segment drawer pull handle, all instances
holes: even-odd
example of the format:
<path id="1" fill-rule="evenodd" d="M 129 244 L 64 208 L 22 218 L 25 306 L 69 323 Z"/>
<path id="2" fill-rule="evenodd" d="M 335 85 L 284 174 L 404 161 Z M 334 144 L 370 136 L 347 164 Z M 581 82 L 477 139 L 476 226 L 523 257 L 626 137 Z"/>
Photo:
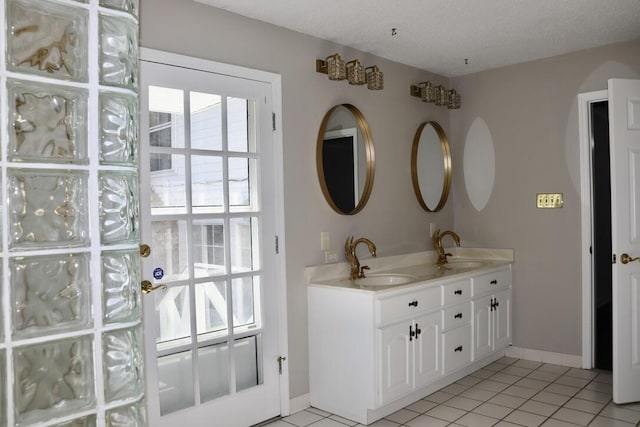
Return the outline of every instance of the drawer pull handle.
<path id="1" fill-rule="evenodd" d="M 416 324 L 415 326 L 416 328 L 415 334 L 417 340 L 418 337 L 421 333 L 422 332 L 417 323 Z"/>
<path id="2" fill-rule="evenodd" d="M 455 290 L 454 293 L 456 295 L 462 295 L 462 290 L 458 289 L 459 290 Z"/>
<path id="3" fill-rule="evenodd" d="M 463 346 L 459 346 L 455 348 L 454 351 L 455 352 L 462 352 L 463 348 Z"/>
<path id="4" fill-rule="evenodd" d="M 490 284 L 495 285 L 497 285 L 498 281 L 495 279 L 493 280 L 491 280 Z"/>
<path id="5" fill-rule="evenodd" d="M 409 339 L 410 343 L 412 341 L 414 336 L 416 336 L 416 332 L 413 331 L 412 325 L 410 325 L 409 328 Z"/>
<path id="6" fill-rule="evenodd" d="M 462 313 L 459 313 L 455 315 L 454 318 L 457 319 L 462 319 Z"/>
<path id="7" fill-rule="evenodd" d="M 418 301 L 416 300 L 413 301 L 408 303 L 408 306 L 411 307 L 417 307 L 418 305 Z"/>

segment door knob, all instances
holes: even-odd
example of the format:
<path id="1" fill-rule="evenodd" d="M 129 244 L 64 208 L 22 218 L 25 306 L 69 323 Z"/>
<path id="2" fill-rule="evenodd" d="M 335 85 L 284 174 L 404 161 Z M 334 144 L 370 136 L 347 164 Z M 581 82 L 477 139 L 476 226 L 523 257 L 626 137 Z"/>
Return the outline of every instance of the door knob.
<path id="1" fill-rule="evenodd" d="M 640 257 L 632 257 L 626 253 L 623 253 L 621 256 L 620 260 L 622 264 L 627 264 L 627 263 L 640 260 Z"/>
<path id="2" fill-rule="evenodd" d="M 141 244 L 140 247 L 140 256 L 144 258 L 148 257 L 150 255 L 151 251 L 151 249 L 149 245 L 145 244 Z"/>
<path id="3" fill-rule="evenodd" d="M 166 285 L 159 285 L 154 287 L 151 282 L 147 280 L 143 280 L 141 283 L 141 289 L 143 294 L 148 294 L 155 290 L 160 289 L 166 291 L 167 287 Z"/>

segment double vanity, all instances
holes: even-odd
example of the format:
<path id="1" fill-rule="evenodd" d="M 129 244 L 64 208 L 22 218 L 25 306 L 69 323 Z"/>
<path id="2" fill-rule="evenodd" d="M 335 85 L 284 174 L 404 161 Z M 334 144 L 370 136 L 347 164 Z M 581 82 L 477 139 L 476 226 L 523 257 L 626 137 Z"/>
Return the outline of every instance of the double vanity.
<path id="1" fill-rule="evenodd" d="M 511 338 L 511 286 L 513 255 L 511 250 L 457 248 L 452 249 L 448 262 L 438 265 L 436 252 L 432 251 L 366 260 L 367 268 L 365 276 L 352 279 L 353 263 L 339 263 L 307 268 L 309 324 L 310 400 L 312 406 L 364 424 L 369 424 L 424 397 L 503 356 Z"/>

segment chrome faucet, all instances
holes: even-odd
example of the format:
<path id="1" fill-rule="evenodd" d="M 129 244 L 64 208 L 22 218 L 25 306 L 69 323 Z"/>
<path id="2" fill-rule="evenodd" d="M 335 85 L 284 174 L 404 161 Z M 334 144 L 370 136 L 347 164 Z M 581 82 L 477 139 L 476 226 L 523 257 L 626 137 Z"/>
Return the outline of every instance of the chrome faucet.
<path id="1" fill-rule="evenodd" d="M 451 253 L 445 253 L 445 252 L 442 246 L 442 240 L 446 235 L 450 235 L 453 239 L 455 243 L 459 248 L 460 244 L 460 238 L 455 232 L 448 230 L 441 233 L 440 230 L 436 230 L 432 237 L 433 246 L 438 256 L 436 263 L 438 265 L 442 265 L 447 263 L 447 256 L 451 256 Z"/>
<path id="2" fill-rule="evenodd" d="M 366 243 L 372 256 L 376 258 L 376 247 L 374 243 L 368 239 L 364 238 L 360 238 L 354 241 L 354 237 L 352 236 L 345 241 L 345 255 L 350 264 L 350 279 L 354 280 L 365 277 L 364 270 L 369 270 L 368 266 L 361 266 L 356 254 L 357 245 L 361 243 Z"/>

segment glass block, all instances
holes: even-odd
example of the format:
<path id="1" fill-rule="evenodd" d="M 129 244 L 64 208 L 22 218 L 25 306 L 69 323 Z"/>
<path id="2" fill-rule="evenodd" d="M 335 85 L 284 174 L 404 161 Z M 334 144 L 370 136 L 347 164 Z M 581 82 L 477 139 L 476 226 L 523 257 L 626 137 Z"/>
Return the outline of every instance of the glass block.
<path id="1" fill-rule="evenodd" d="M 100 96 L 100 137 L 99 154 L 100 162 L 104 164 L 122 164 L 137 165 L 138 151 L 138 106 L 137 97 L 103 92 Z"/>
<path id="2" fill-rule="evenodd" d="M 169 413 L 193 406 L 195 402 L 193 380 L 192 351 L 186 351 L 180 353 L 164 356 L 158 358 L 158 376 L 159 382 L 162 386 L 159 391 L 160 409 L 161 416 Z M 201 385 L 207 383 L 206 379 L 200 378 Z M 208 365 L 209 370 L 215 370 L 215 365 Z"/>
<path id="3" fill-rule="evenodd" d="M 99 177 L 100 219 L 101 244 L 109 244 L 131 242 L 137 241 L 139 236 L 138 184 L 136 175 L 130 174 L 101 173 Z"/>
<path id="4" fill-rule="evenodd" d="M 106 427 L 139 427 L 147 425 L 145 408 L 142 401 L 141 401 L 131 405 L 125 406 L 112 409 L 106 412 Z"/>
<path id="5" fill-rule="evenodd" d="M 82 337 L 15 348 L 13 353 L 14 375 L 14 392 L 16 419 L 21 425 L 43 421 L 95 407 L 92 350 L 92 341 L 90 337 Z"/>
<path id="6" fill-rule="evenodd" d="M 212 345 L 198 349 L 198 359 L 199 357 L 198 369 L 200 381 L 200 400 L 204 402 L 229 394 L 230 390 L 229 381 L 229 364 L 228 343 L 224 342 L 219 344 Z"/>
<path id="7" fill-rule="evenodd" d="M 89 236 L 87 219 L 88 215 L 87 186 L 88 175 L 84 172 L 35 170 L 21 169 L 8 169 L 9 231 L 9 243 L 11 249 L 19 249 L 80 246 L 88 244 Z"/>
<path id="8" fill-rule="evenodd" d="M 87 81 L 88 12 L 84 9 L 71 7 L 51 2 L 44 2 L 40 0 L 15 0 L 8 2 L 8 14 L 7 67 L 13 71 L 41 74 L 50 77 L 79 81 Z"/>
<path id="9" fill-rule="evenodd" d="M 13 80 L 8 80 L 11 131 L 9 137 L 8 158 L 13 161 L 73 163 L 84 164 L 88 163 L 87 154 L 87 90 Z"/>
<path id="10" fill-rule="evenodd" d="M 139 0 L 100 0 L 99 4 L 102 6 L 114 9 L 125 11 L 130 13 L 134 15 L 134 16 L 138 16 L 139 12 Z"/>
<path id="11" fill-rule="evenodd" d="M 85 417 L 77 419 L 62 423 L 57 423 L 55 427 L 96 427 L 97 424 L 96 419 L 96 415 L 90 415 Z"/>
<path id="12" fill-rule="evenodd" d="M 10 278 L 13 300 L 13 333 L 17 338 L 80 329 L 91 325 L 90 293 L 91 285 L 89 270 L 90 254 L 69 254 L 67 255 L 52 255 L 37 257 L 27 257 L 13 258 L 9 260 Z"/>
<path id="13" fill-rule="evenodd" d="M 132 88 L 138 88 L 138 28 L 135 20 L 101 14 L 100 19 L 100 80 L 101 84 Z"/>
<path id="14" fill-rule="evenodd" d="M 103 361 L 105 398 L 109 402 L 119 399 L 135 397 L 140 395 L 144 389 L 143 343 L 141 326 L 134 328 L 104 333 L 103 338 L 103 344 L 104 356 Z"/>
<path id="15" fill-rule="evenodd" d="M 133 321 L 140 319 L 141 315 L 140 276 L 140 258 L 137 250 L 132 251 L 123 251 L 103 252 L 101 257 L 102 265 L 103 307 L 103 317 L 105 323 L 109 323 Z"/>

